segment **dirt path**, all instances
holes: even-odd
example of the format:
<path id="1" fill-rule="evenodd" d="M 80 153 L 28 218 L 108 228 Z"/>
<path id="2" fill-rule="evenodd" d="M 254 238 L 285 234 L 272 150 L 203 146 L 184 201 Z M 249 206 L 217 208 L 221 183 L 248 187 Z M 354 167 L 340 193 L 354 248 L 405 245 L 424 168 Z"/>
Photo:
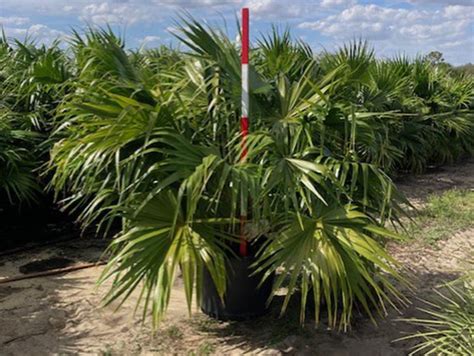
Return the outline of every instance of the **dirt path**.
<path id="1" fill-rule="evenodd" d="M 0 285 L 0 355 L 102 354 L 109 355 L 192 354 L 257 354 L 276 355 L 280 354 L 337 355 L 404 355 L 410 345 L 403 342 L 391 343 L 410 328 L 405 324 L 395 320 L 401 316 L 392 311 L 387 319 L 381 320 L 378 329 L 366 320 L 357 321 L 352 331 L 345 335 L 338 335 L 321 329 L 317 330 L 310 324 L 303 328 L 299 328 L 296 311 L 278 319 L 278 300 L 274 304 L 269 315 L 251 322 L 230 323 L 217 322 L 197 312 L 188 318 L 182 286 L 178 283 L 175 288 L 167 318 L 156 334 L 152 337 L 149 327 L 133 315 L 136 300 L 133 296 L 115 313 L 113 307 L 99 308 L 102 289 L 96 289 L 95 283 L 103 267 L 96 267 L 66 274 L 21 281 Z M 403 317 L 416 315 L 417 297 L 426 297 L 432 293 L 431 288 L 441 282 L 455 278 L 463 270 L 473 268 L 474 226 L 430 247 L 415 241 L 407 245 L 390 245 L 390 250 L 414 275 L 415 293 L 409 296 L 413 304 L 403 311 Z M 415 204 L 422 205 L 427 193 L 435 193 L 454 188 L 474 189 L 474 161 L 463 165 L 443 168 L 443 170 L 400 180 L 399 186 Z M 54 257 L 67 257 L 79 263 L 99 260 L 104 247 L 99 241 L 83 240 L 7 257 L 0 258 L 0 279 L 19 274 L 19 268 L 29 262 Z"/>

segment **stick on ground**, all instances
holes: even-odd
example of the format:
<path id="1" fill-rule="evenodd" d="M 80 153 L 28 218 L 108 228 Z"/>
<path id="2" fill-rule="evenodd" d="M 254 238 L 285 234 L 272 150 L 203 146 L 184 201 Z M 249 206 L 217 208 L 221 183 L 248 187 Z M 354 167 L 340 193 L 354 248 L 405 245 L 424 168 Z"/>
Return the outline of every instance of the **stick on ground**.
<path id="1" fill-rule="evenodd" d="M 61 268 L 40 272 L 23 275 L 10 277 L 0 280 L 0 284 L 3 284 L 16 281 L 35 278 L 54 275 L 72 272 L 73 271 L 104 265 L 108 262 L 104 261 L 99 261 L 99 262 L 83 264 Z"/>

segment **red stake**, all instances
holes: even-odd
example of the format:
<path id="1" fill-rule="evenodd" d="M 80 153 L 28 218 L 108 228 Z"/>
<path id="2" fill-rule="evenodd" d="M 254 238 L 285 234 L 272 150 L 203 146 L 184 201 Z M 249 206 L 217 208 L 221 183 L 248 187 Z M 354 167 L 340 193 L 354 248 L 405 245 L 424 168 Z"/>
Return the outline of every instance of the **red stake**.
<path id="1" fill-rule="evenodd" d="M 249 51 L 249 8 L 242 8 L 242 35 L 241 42 L 242 40 L 241 67 L 242 89 L 242 97 L 241 101 L 242 109 L 242 113 L 240 127 L 242 139 L 241 144 L 242 146 L 241 161 L 244 161 L 247 155 L 246 139 L 248 134 L 249 120 L 248 121 L 249 109 L 249 82 L 248 77 L 249 73 L 248 69 Z M 239 249 L 240 255 L 244 257 L 248 255 L 248 243 L 245 237 L 244 228 L 245 226 L 246 216 L 241 214 L 240 223 L 240 247 Z"/>

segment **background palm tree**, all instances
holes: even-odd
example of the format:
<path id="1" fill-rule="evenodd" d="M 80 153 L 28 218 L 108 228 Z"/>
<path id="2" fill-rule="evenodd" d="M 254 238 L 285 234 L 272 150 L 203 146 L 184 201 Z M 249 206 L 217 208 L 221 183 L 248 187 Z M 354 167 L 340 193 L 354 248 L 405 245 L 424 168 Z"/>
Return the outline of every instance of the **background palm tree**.
<path id="1" fill-rule="evenodd" d="M 6 194 L 10 202 L 32 201 L 41 190 L 37 172 L 41 165 L 47 160 L 48 146 L 43 144 L 53 125 L 52 119 L 54 115 L 55 109 L 66 89 L 66 83 L 70 77 L 68 65 L 68 59 L 64 52 L 58 48 L 58 42 L 49 47 L 43 46 L 37 47 L 34 42 L 27 39 L 23 42 L 15 40 L 11 45 L 4 34 L 0 41 L 0 194 Z"/>

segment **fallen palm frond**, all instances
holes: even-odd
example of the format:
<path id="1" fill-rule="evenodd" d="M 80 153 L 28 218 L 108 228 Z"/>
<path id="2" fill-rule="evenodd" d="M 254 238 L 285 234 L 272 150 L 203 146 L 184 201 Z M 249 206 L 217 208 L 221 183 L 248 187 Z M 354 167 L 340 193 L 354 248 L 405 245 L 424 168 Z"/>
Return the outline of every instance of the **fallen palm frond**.
<path id="1" fill-rule="evenodd" d="M 460 355 L 471 356 L 474 350 L 474 275 L 471 271 L 470 273 L 458 280 L 447 284 L 440 289 L 435 291 L 438 298 L 429 301 L 425 300 L 426 307 L 417 309 L 425 314 L 426 318 L 418 318 L 402 319 L 403 321 L 421 328 L 421 330 L 411 335 L 399 339 L 396 341 L 407 340 L 414 340 L 417 342 L 409 355 L 421 354 L 428 355 L 432 354 L 441 355 Z"/>

